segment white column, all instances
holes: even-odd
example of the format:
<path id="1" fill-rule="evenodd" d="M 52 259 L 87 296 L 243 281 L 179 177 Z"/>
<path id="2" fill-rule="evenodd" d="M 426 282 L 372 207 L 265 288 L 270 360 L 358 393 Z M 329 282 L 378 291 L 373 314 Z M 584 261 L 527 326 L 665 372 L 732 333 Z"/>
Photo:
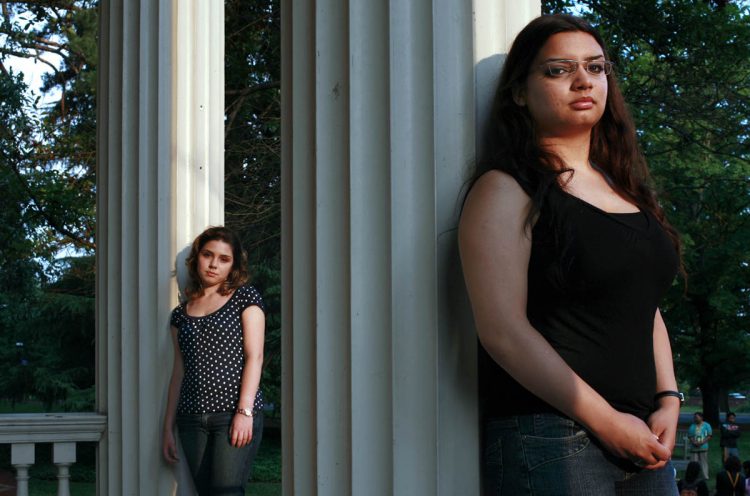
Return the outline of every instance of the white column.
<path id="1" fill-rule="evenodd" d="M 478 129 L 482 128 L 488 117 L 492 101 L 504 60 L 516 35 L 529 21 L 541 14 L 541 0 L 526 0 L 522 1 L 504 0 L 473 0 L 474 12 L 474 57 L 476 86 L 475 90 L 476 118 Z M 478 132 L 476 139 L 481 141 L 481 136 Z"/>
<path id="2" fill-rule="evenodd" d="M 164 495 L 184 487 L 161 457 L 161 429 L 173 350 L 168 326 L 170 310 L 178 298 L 174 272 L 183 273 L 184 253 L 193 237 L 208 225 L 223 222 L 223 1 L 103 0 L 100 5 L 100 84 L 99 88 L 97 282 L 98 391 L 97 410 L 108 415 L 108 425 L 99 451 L 98 494 L 117 495 Z"/>
<path id="3" fill-rule="evenodd" d="M 391 356 L 392 336 L 388 331 L 391 326 L 391 265 L 387 250 L 382 252 L 390 242 L 391 209 L 390 204 L 390 161 L 387 153 L 390 141 L 389 110 L 389 71 L 383 69 L 383 61 L 388 60 L 390 48 L 388 32 L 389 11 L 387 2 L 350 2 L 351 33 L 350 52 L 350 196 L 351 310 L 351 379 L 353 386 L 351 400 L 351 487 L 367 488 L 368 493 L 353 490 L 351 494 L 393 494 L 393 410 Z"/>
<path id="4" fill-rule="evenodd" d="M 479 449 L 476 388 L 476 341 L 457 255 L 456 230 L 461 204 L 461 189 L 470 180 L 476 149 L 478 121 L 489 106 L 502 56 L 515 32 L 539 12 L 539 1 L 520 4 L 509 0 L 476 0 L 472 3 L 437 0 L 374 2 L 363 0 L 319 0 L 308 2 L 282 1 L 282 153 L 283 363 L 284 495 L 479 495 Z M 494 70 L 483 70 L 487 59 L 494 63 Z"/>

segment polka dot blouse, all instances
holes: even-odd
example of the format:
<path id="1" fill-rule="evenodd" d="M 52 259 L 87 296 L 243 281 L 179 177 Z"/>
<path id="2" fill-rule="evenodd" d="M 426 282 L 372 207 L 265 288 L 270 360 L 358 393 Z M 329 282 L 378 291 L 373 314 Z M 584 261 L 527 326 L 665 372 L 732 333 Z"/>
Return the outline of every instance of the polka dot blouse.
<path id="1" fill-rule="evenodd" d="M 179 304 L 172 312 L 171 323 L 178 331 L 178 343 L 184 360 L 184 374 L 177 411 L 178 414 L 197 414 L 236 411 L 240 392 L 241 376 L 244 364 L 243 341 L 241 315 L 246 308 L 255 305 L 265 311 L 262 298 L 254 287 L 248 285 L 238 288 L 221 308 L 210 314 L 198 318 L 186 314 L 186 303 Z M 253 408 L 254 413 L 262 409 L 262 394 L 259 388 L 254 401 Z"/>

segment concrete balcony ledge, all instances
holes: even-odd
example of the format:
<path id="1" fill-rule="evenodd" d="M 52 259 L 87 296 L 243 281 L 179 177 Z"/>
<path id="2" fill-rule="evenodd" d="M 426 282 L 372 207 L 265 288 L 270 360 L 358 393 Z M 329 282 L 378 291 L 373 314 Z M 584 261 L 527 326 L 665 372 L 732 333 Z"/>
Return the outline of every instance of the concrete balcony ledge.
<path id="1" fill-rule="evenodd" d="M 47 443 L 70 442 L 98 442 L 107 426 L 107 416 L 95 413 L 35 413 L 31 414 L 0 414 L 0 444 L 19 443 Z"/>

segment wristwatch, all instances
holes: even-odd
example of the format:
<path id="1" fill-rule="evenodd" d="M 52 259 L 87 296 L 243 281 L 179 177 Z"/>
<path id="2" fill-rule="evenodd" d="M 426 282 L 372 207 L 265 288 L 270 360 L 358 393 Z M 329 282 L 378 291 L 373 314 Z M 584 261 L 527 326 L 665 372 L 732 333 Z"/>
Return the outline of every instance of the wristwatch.
<path id="1" fill-rule="evenodd" d="M 669 396 L 679 398 L 681 406 L 685 401 L 684 394 L 680 392 L 676 391 L 667 390 L 663 391 L 657 393 L 654 397 L 655 402 L 664 397 L 668 397 Z"/>
<path id="2" fill-rule="evenodd" d="M 253 416 L 252 409 L 250 408 L 238 408 L 236 412 L 236 413 L 244 415 L 248 417 L 252 417 Z"/>

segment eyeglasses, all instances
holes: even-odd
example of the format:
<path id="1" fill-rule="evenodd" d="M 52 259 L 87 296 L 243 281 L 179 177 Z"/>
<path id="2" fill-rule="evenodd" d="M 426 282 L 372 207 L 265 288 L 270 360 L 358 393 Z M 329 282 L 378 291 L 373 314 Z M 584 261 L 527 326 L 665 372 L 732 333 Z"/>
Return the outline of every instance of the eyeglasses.
<path id="1" fill-rule="evenodd" d="M 547 62 L 539 66 L 547 76 L 554 78 L 564 78 L 573 75 L 578 69 L 579 64 L 583 66 L 584 70 L 590 74 L 595 76 L 610 75 L 614 64 L 610 61 L 602 60 L 588 60 L 584 61 L 568 60 L 554 60 L 556 61 Z"/>

